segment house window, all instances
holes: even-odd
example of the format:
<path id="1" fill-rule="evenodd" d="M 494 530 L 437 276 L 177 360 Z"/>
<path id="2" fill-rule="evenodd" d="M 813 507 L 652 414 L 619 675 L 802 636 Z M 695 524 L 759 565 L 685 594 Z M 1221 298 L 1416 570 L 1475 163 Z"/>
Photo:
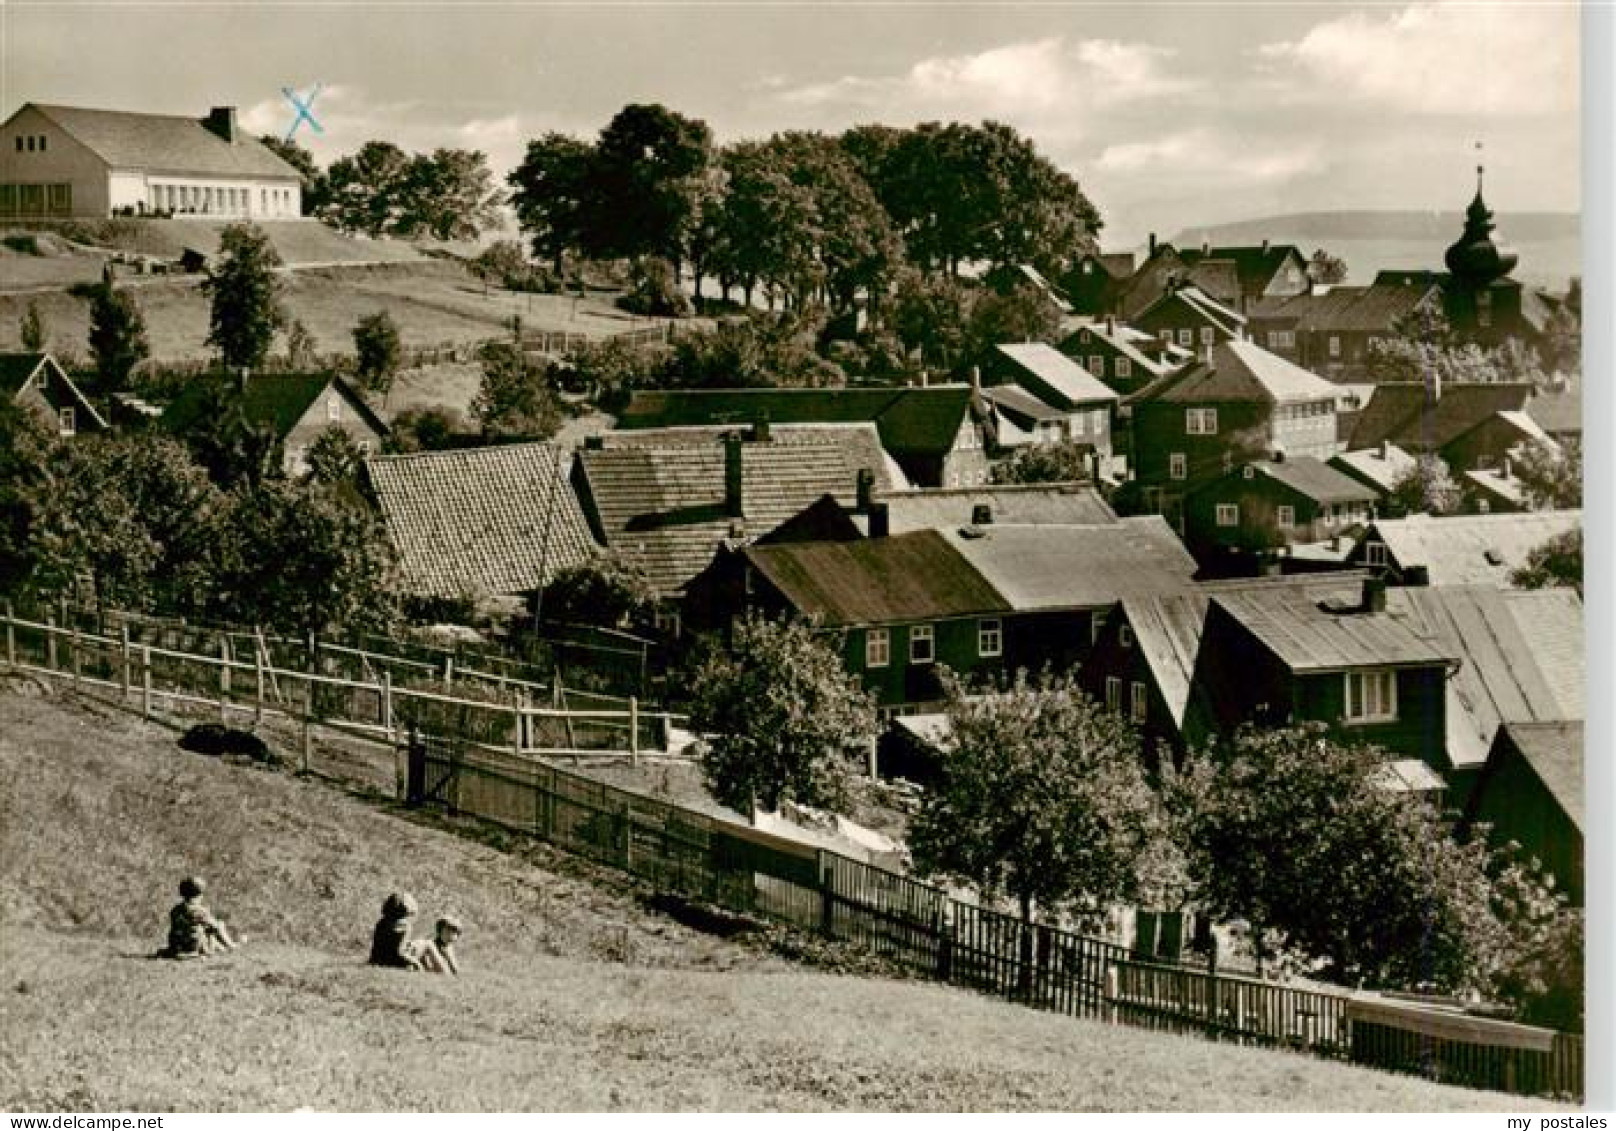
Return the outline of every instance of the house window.
<path id="1" fill-rule="evenodd" d="M 1218 503 L 1216 507 L 1216 524 L 1220 527 L 1234 527 L 1239 525 L 1239 509 L 1238 504 L 1226 503 Z"/>
<path id="2" fill-rule="evenodd" d="M 1121 688 L 1122 682 L 1120 678 L 1112 676 L 1107 676 L 1105 683 L 1106 706 L 1112 710 L 1119 710 L 1121 703 Z"/>
<path id="3" fill-rule="evenodd" d="M 682 621 L 680 612 L 676 610 L 659 608 L 654 611 L 654 626 L 657 631 L 671 637 L 677 637 L 681 634 L 682 626 Z"/>
<path id="4" fill-rule="evenodd" d="M 1122 648 L 1130 648 L 1133 644 L 1133 634 L 1129 625 L 1124 624 L 1119 627 L 1119 642 Z"/>
<path id="5" fill-rule="evenodd" d="M 1193 332 L 1191 328 L 1180 328 L 1177 332 L 1179 345 L 1188 347 L 1193 344 Z"/>
<path id="6" fill-rule="evenodd" d="M 1077 436 L 1085 435 L 1087 419 L 1086 414 L 1082 413 L 1074 413 L 1066 424 L 1071 434 Z"/>
<path id="7" fill-rule="evenodd" d="M 1176 480 L 1184 480 L 1187 476 L 1187 465 L 1185 453 L 1179 452 L 1172 452 L 1169 457 L 1169 478 Z"/>
<path id="8" fill-rule="evenodd" d="M 878 668 L 887 667 L 890 662 L 890 631 L 885 628 L 873 628 L 866 631 L 865 646 L 865 667 L 870 668 Z"/>
<path id="9" fill-rule="evenodd" d="M 1089 428 L 1091 433 L 1097 437 L 1103 434 L 1108 423 L 1108 412 L 1103 409 L 1096 409 L 1089 412 Z"/>
<path id="10" fill-rule="evenodd" d="M 363 439 L 357 441 L 356 446 L 358 453 L 363 457 L 368 457 L 371 451 L 371 444 L 369 440 Z"/>
<path id="11" fill-rule="evenodd" d="M 1143 682 L 1135 681 L 1130 684 L 1130 715 L 1133 722 L 1138 723 L 1145 722 L 1147 715 L 1148 699 L 1146 686 Z"/>
<path id="12" fill-rule="evenodd" d="M 1396 672 L 1391 670 L 1351 672 L 1345 674 L 1346 688 L 1346 702 L 1345 721 L 1352 723 L 1363 723 L 1395 720 L 1397 715 Z"/>
<path id="13" fill-rule="evenodd" d="M 1101 355 L 1090 355 L 1087 359 L 1087 367 L 1090 374 L 1097 377 L 1104 377 L 1104 357 Z"/>
<path id="14" fill-rule="evenodd" d="M 59 410 L 59 426 L 60 434 L 64 436 L 73 436 L 76 430 L 75 411 L 72 407 L 64 407 Z"/>
<path id="15" fill-rule="evenodd" d="M 334 393 L 327 397 L 327 413 L 328 421 L 335 422 L 340 420 L 341 414 L 341 402 L 339 397 Z"/>
<path id="16" fill-rule="evenodd" d="M 1270 331 L 1267 336 L 1269 348 L 1295 348 L 1294 331 Z"/>
<path id="17" fill-rule="evenodd" d="M 41 153 L 47 150 L 47 136 L 41 135 L 38 140 L 38 148 Z"/>
<path id="18" fill-rule="evenodd" d="M 1365 563 L 1370 566 L 1377 567 L 1383 567 L 1388 564 L 1386 547 L 1384 543 L 1378 542 L 1369 542 L 1365 544 Z"/>
<path id="19" fill-rule="evenodd" d="M 1331 335 L 1328 339 L 1328 353 L 1330 358 L 1337 359 L 1341 356 L 1341 341 L 1339 336 L 1335 335 Z"/>
<path id="20" fill-rule="evenodd" d="M 978 649 L 980 657 L 996 657 L 1002 655 L 1002 623 L 998 618 L 979 620 L 978 625 Z"/>
<path id="21" fill-rule="evenodd" d="M 1294 528 L 1296 524 L 1294 506 L 1286 505 L 1277 506 L 1277 521 L 1279 526 L 1283 528 Z"/>
<path id="22" fill-rule="evenodd" d="M 24 151 L 24 138 L 19 134 L 15 139 L 15 147 L 18 152 Z"/>
<path id="23" fill-rule="evenodd" d="M 1115 376 L 1120 379 L 1131 378 L 1131 360 L 1127 358 L 1117 358 L 1115 362 Z"/>
<path id="24" fill-rule="evenodd" d="M 1217 408 L 1191 408 L 1186 410 L 1186 435 L 1215 435 L 1217 431 Z"/>
<path id="25" fill-rule="evenodd" d="M 1159 337 L 1163 343 L 1169 345 L 1173 344 L 1173 333 L 1172 329 L 1168 328 L 1160 330 Z"/>
<path id="26" fill-rule="evenodd" d="M 1202 327 L 1200 330 L 1200 340 L 1203 345 L 1213 345 L 1215 338 L 1214 330 L 1210 327 Z"/>
<path id="27" fill-rule="evenodd" d="M 1090 630 L 1091 646 L 1097 643 L 1103 631 L 1105 623 L 1105 618 L 1098 612 L 1094 612 L 1090 614 Z"/>
<path id="28" fill-rule="evenodd" d="M 935 654 L 934 626 L 929 625 L 917 625 L 909 629 L 909 659 L 912 664 L 928 664 L 934 662 Z"/>

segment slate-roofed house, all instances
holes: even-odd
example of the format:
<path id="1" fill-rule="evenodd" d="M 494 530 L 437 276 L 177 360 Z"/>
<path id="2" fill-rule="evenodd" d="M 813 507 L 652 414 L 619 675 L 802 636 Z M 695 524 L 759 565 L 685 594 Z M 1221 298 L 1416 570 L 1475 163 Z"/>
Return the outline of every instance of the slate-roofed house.
<path id="1" fill-rule="evenodd" d="M 1059 414 L 1053 421 L 1037 420 L 1036 439 L 1042 441 L 1072 440 L 1091 447 L 1099 458 L 1108 462 L 1112 454 L 1111 421 L 1118 396 L 1108 385 L 1053 347 L 1043 343 L 1017 343 L 995 345 L 984 364 L 983 381 L 990 387 L 987 396 L 1001 388 L 1019 388 Z M 1008 409 L 1013 412 L 1017 402 L 1011 400 Z"/>
<path id="2" fill-rule="evenodd" d="M 986 408 L 967 384 L 886 388 L 836 389 L 770 389 L 637 391 L 617 424 L 620 430 L 717 425 L 746 426 L 765 421 L 775 424 L 876 424 L 883 445 L 913 483 L 922 486 L 968 486 L 985 482 L 988 475 L 988 420 Z"/>
<path id="3" fill-rule="evenodd" d="M 1064 278 L 1066 292 L 1074 312 L 1080 315 L 1101 316 L 1114 312 L 1123 286 L 1132 278 L 1135 270 L 1135 255 L 1130 252 L 1120 253 L 1089 253 L 1080 258 Z"/>
<path id="4" fill-rule="evenodd" d="M 1441 516 L 1415 515 L 1402 518 L 1375 520 L 1360 537 L 1345 560 L 1349 565 L 1377 570 L 1394 585 L 1487 585 L 1509 588 L 1511 574 L 1525 564 L 1530 552 L 1550 539 L 1581 526 L 1582 511 L 1574 509 L 1506 514 Z"/>
<path id="5" fill-rule="evenodd" d="M 107 422 L 55 359 L 47 353 L 0 353 L 0 396 L 33 410 L 63 437 L 89 432 L 105 431 Z"/>
<path id="6" fill-rule="evenodd" d="M 563 447 L 542 443 L 525 443 L 459 450 L 426 452 L 373 458 L 366 462 L 368 481 L 390 539 L 398 554 L 401 591 L 413 597 L 451 599 L 466 597 L 524 595 L 540 589 L 560 571 L 582 564 L 600 551 L 569 480 L 573 456 Z"/>
<path id="7" fill-rule="evenodd" d="M 1316 458 L 1284 456 L 1246 462 L 1225 475 L 1207 481 L 1187 494 L 1184 503 L 1185 542 L 1201 561 L 1231 555 L 1249 558 L 1281 547 L 1326 539 L 1369 521 L 1378 492 Z"/>
<path id="8" fill-rule="evenodd" d="M 868 424 L 770 424 L 748 429 L 745 434 L 755 441 L 765 432 L 771 443 L 783 445 L 804 444 L 818 446 L 833 444 L 842 448 L 849 464 L 872 472 L 871 486 L 874 491 L 883 494 L 908 491 L 912 487 L 902 468 L 883 447 L 877 426 Z M 710 445 L 721 442 L 726 435 L 736 432 L 735 426 L 714 425 L 609 431 L 600 435 L 599 442 L 605 448 L 648 447 L 655 448 L 681 444 Z"/>
<path id="9" fill-rule="evenodd" d="M 1059 350 L 1120 395 L 1128 395 L 1169 371 L 1173 363 L 1161 359 L 1157 338 L 1131 327 L 1110 321 L 1078 326 L 1059 343 Z"/>
<path id="10" fill-rule="evenodd" d="M 237 124 L 234 108 L 215 108 L 204 118 L 139 113 L 26 103 L 0 126 L 0 217 L 107 217 L 118 213 L 195 215 L 211 217 L 296 218 L 301 214 L 301 178 L 298 172 Z"/>
<path id="11" fill-rule="evenodd" d="M 1523 858 L 1538 860 L 1575 907 L 1583 905 L 1585 893 L 1585 850 L 1586 802 L 1584 782 L 1584 728 L 1581 721 L 1509 723 L 1499 729 L 1498 735 L 1466 804 L 1461 829 L 1467 831 L 1479 825 L 1489 826 L 1488 842 L 1499 849 L 1514 842 Z"/>
<path id="12" fill-rule="evenodd" d="M 361 395 L 343 376 L 326 373 L 309 374 L 256 376 L 245 378 L 215 378 L 190 382 L 164 412 L 160 422 L 170 431 L 181 436 L 217 414 L 229 414 L 279 448 L 282 471 L 293 478 L 308 471 L 307 453 L 310 446 L 323 432 L 334 427 L 346 432 L 364 456 L 378 452 L 390 429 L 368 406 Z"/>
<path id="13" fill-rule="evenodd" d="M 1219 343 L 1246 337 L 1246 317 L 1216 300 L 1196 286 L 1185 284 L 1172 287 L 1129 321 L 1133 327 L 1160 340 L 1200 351 Z"/>
<path id="14" fill-rule="evenodd" d="M 1382 441 L 1379 445 L 1369 448 L 1338 453 L 1329 460 L 1330 466 L 1357 480 L 1374 491 L 1379 499 L 1385 499 L 1405 477 L 1418 467 L 1418 458 L 1389 441 Z"/>
<path id="15" fill-rule="evenodd" d="M 1152 234 L 1146 259 L 1128 279 L 1119 283 L 1113 309 L 1130 322 L 1177 283 L 1194 286 L 1224 306 L 1240 312 L 1265 299 L 1303 293 L 1310 287 L 1306 260 L 1294 245 L 1278 245 L 1265 242 L 1261 245 L 1213 247 L 1205 241 L 1198 247 L 1159 243 Z"/>
<path id="16" fill-rule="evenodd" d="M 737 430 L 720 441 L 703 444 L 683 442 L 654 447 L 585 448 L 578 454 L 573 477 L 585 514 L 597 539 L 644 568 L 653 586 L 664 598 L 673 599 L 710 564 L 722 544 L 760 537 L 800 513 L 828 492 L 847 509 L 857 506 L 860 471 L 844 444 L 828 441 L 775 443 L 770 439 L 744 439 Z"/>
<path id="17" fill-rule="evenodd" d="M 1348 448 L 1373 448 L 1387 441 L 1415 454 L 1437 454 L 1455 470 L 1495 465 L 1522 444 L 1554 442 L 1525 411 L 1533 397 L 1533 386 L 1527 383 L 1439 383 L 1397 382 L 1378 385 L 1357 419 Z"/>
<path id="18" fill-rule="evenodd" d="M 1336 437 L 1337 390 L 1333 385 L 1248 341 L 1231 340 L 1212 347 L 1209 360 L 1200 357 L 1124 399 L 1121 411 L 1130 421 L 1130 447 L 1135 485 L 1144 510 L 1167 514 L 1176 524 L 1184 494 L 1200 483 L 1231 470 L 1238 462 L 1280 450 L 1288 455 L 1327 459 L 1339 449 Z"/>
<path id="19" fill-rule="evenodd" d="M 1228 262 L 1233 264 L 1238 288 L 1238 307 L 1242 310 L 1263 299 L 1305 293 L 1309 287 L 1308 260 L 1295 245 L 1263 242 L 1259 245 L 1215 246 L 1205 243 L 1200 248 L 1188 247 L 1179 250 L 1180 260 L 1190 268 L 1206 263 Z"/>
<path id="20" fill-rule="evenodd" d="M 1327 290 L 1262 301 L 1248 310 L 1250 336 L 1267 348 L 1315 372 L 1339 381 L 1360 378 L 1366 373 L 1371 347 L 1379 340 L 1395 336 L 1397 322 L 1422 308 L 1441 309 L 1441 288 L 1433 282 L 1378 280 L 1369 286 L 1334 286 Z"/>

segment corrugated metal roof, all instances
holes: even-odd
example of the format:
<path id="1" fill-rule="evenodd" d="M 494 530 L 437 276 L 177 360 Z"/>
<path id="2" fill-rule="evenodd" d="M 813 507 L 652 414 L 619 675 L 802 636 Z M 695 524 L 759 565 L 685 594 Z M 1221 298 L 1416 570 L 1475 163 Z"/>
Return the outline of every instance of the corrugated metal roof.
<path id="1" fill-rule="evenodd" d="M 935 530 L 922 530 L 906 534 L 842 543 L 819 542 L 753 546 L 744 551 L 749 561 L 802 613 L 832 627 L 915 622 L 1011 611 L 1011 604 Z"/>
<path id="2" fill-rule="evenodd" d="M 413 595 L 450 598 L 467 594 L 502 595 L 525 593 L 539 588 L 559 571 L 584 562 L 598 550 L 568 478 L 572 458 L 563 447 L 537 443 L 372 458 L 366 466 L 388 533 L 399 554 L 403 589 Z"/>
<path id="3" fill-rule="evenodd" d="M 1051 388 L 1066 403 L 1056 406 L 1068 409 L 1102 402 L 1109 403 L 1117 400 L 1117 394 L 1097 378 L 1052 346 L 1044 343 L 997 344 L 997 352 Z"/>
<path id="4" fill-rule="evenodd" d="M 1584 773 L 1585 742 L 1583 722 L 1521 723 L 1510 722 L 1506 728 L 1510 739 L 1579 831 L 1584 833 L 1586 811 Z"/>
<path id="5" fill-rule="evenodd" d="M 989 506 L 994 524 L 1029 525 L 1098 525 L 1116 523 L 1119 518 L 1094 486 L 1087 484 L 1023 485 L 918 490 L 882 496 L 889 513 L 889 529 L 894 534 L 921 529 L 949 529 L 971 524 L 976 507 Z"/>
<path id="6" fill-rule="evenodd" d="M 993 525 L 944 531 L 944 537 L 1018 610 L 1107 607 L 1127 595 L 1168 592 L 1180 589 L 1193 577 L 1197 564 L 1161 516 L 1142 516 L 1099 525 Z"/>
<path id="7" fill-rule="evenodd" d="M 233 145 L 209 130 L 197 118 L 31 103 L 35 109 L 113 168 L 162 170 L 170 172 L 301 181 L 298 172 L 238 125 L 237 139 Z"/>
<path id="8" fill-rule="evenodd" d="M 1581 526 L 1581 509 L 1510 514 L 1445 516 L 1414 515 L 1406 518 L 1375 520 L 1363 538 L 1383 541 L 1393 562 L 1400 567 L 1425 566 L 1431 586 L 1488 584 L 1508 588 L 1511 574 L 1525 563 L 1530 551 L 1553 537 Z"/>
<path id="9" fill-rule="evenodd" d="M 1319 602 L 1287 592 L 1256 595 L 1243 593 L 1219 594 L 1213 600 L 1294 672 L 1324 672 L 1373 667 L 1442 664 L 1454 658 L 1454 651 L 1421 634 L 1407 618 L 1389 610 L 1381 613 L 1331 611 Z"/>

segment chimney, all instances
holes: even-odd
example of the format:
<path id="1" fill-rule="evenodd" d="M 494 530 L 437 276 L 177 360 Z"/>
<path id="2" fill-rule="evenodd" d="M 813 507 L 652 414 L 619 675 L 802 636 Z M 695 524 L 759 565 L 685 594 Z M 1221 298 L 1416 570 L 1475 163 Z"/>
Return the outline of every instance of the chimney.
<path id="1" fill-rule="evenodd" d="M 1270 239 L 1264 238 L 1261 244 L 1261 251 L 1266 256 L 1270 250 Z"/>
<path id="2" fill-rule="evenodd" d="M 1157 239 L 1156 232 L 1149 232 L 1148 243 L 1148 247 L 1149 255 L 1153 257 L 1157 249 Z"/>
<path id="3" fill-rule="evenodd" d="M 600 435 L 591 435 L 584 438 L 584 449 L 587 451 L 599 451 L 604 450 L 604 437 Z"/>
<path id="4" fill-rule="evenodd" d="M 993 521 L 993 516 L 991 504 L 985 503 L 974 504 L 972 511 L 971 524 L 977 526 L 991 525 Z"/>
<path id="5" fill-rule="evenodd" d="M 742 480 L 743 462 L 741 433 L 728 433 L 724 438 L 725 470 L 725 484 L 724 499 L 725 513 L 732 518 L 740 518 L 744 516 Z"/>
<path id="6" fill-rule="evenodd" d="M 1108 336 L 1114 337 L 1116 333 L 1116 320 L 1114 315 L 1108 315 L 1105 323 Z"/>
<path id="7" fill-rule="evenodd" d="M 1209 238 L 1203 237 L 1203 241 L 1201 249 L 1203 256 L 1210 256 L 1210 243 Z"/>
<path id="8" fill-rule="evenodd" d="M 970 372 L 970 383 L 973 390 L 979 396 L 982 390 L 980 367 L 976 365 L 972 365 Z"/>
<path id="9" fill-rule="evenodd" d="M 1428 403 L 1434 405 L 1439 402 L 1442 394 L 1442 379 L 1440 374 L 1434 367 L 1427 376 L 1426 388 Z"/>
<path id="10" fill-rule="evenodd" d="M 1389 461 L 1390 457 L 1390 440 L 1382 438 L 1379 448 L 1379 458 L 1383 461 Z"/>
<path id="11" fill-rule="evenodd" d="M 768 412 L 765 410 L 760 412 L 753 425 L 751 439 L 756 442 L 763 443 L 770 442 L 772 438 L 770 418 Z"/>
<path id="12" fill-rule="evenodd" d="M 888 504 L 884 502 L 878 502 L 871 505 L 868 517 L 868 535 L 871 539 L 888 537 L 890 531 L 890 520 Z"/>
<path id="13" fill-rule="evenodd" d="M 1368 613 L 1384 613 L 1386 609 L 1386 583 L 1383 578 L 1371 577 L 1364 579 L 1361 611 Z"/>
<path id="14" fill-rule="evenodd" d="M 203 123 L 208 130 L 229 144 L 235 144 L 237 137 L 236 107 L 214 107 Z"/>
<path id="15" fill-rule="evenodd" d="M 874 501 L 873 496 L 875 481 L 875 476 L 873 470 L 866 468 L 862 468 L 857 472 L 856 485 L 856 500 L 855 513 L 862 514 L 869 514 Z"/>
<path id="16" fill-rule="evenodd" d="M 1502 459 L 1500 472 L 1501 478 L 1507 481 L 1512 478 L 1512 462 L 1510 456 L 1506 455 Z"/>

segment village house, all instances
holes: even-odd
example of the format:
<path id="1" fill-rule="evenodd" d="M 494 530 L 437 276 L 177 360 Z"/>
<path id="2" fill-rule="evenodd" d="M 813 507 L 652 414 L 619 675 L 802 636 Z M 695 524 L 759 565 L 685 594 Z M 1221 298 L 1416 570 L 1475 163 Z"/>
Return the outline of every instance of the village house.
<path id="1" fill-rule="evenodd" d="M 1435 378 L 1428 382 L 1398 382 L 1378 385 L 1356 421 L 1348 450 L 1374 449 L 1387 441 L 1412 453 L 1439 455 L 1450 468 L 1461 471 L 1476 467 L 1493 467 L 1523 446 L 1536 443 L 1557 446 L 1526 411 L 1535 391 L 1529 383 L 1444 383 Z"/>
<path id="2" fill-rule="evenodd" d="M 1248 309 L 1248 331 L 1253 340 L 1309 370 L 1337 381 L 1361 380 L 1367 374 L 1371 351 L 1377 342 L 1395 337 L 1397 323 L 1420 309 L 1441 309 L 1441 289 L 1435 282 L 1380 277 L 1369 286 L 1333 286 L 1286 297 L 1265 299 Z"/>
<path id="3" fill-rule="evenodd" d="M 246 428 L 279 454 L 277 460 L 284 475 L 297 478 L 309 472 L 308 449 L 324 433 L 333 428 L 345 432 L 363 457 L 379 452 L 389 432 L 387 425 L 369 408 L 361 394 L 344 378 L 334 373 L 220 377 L 189 382 L 163 413 L 160 423 L 171 432 L 181 436 L 203 426 L 216 427 L 226 424 Z"/>
<path id="4" fill-rule="evenodd" d="M 985 360 L 980 373 L 986 399 L 1009 416 L 1038 443 L 1073 441 L 1091 449 L 1102 465 L 1108 465 L 1113 453 L 1112 418 L 1119 396 L 1100 379 L 1051 346 L 1041 343 L 1017 343 L 996 345 Z M 1027 395 L 1057 414 L 1052 418 L 1022 404 Z"/>
<path id="5" fill-rule="evenodd" d="M 1378 445 L 1364 449 L 1341 452 L 1330 458 L 1329 466 L 1356 480 L 1373 491 L 1378 502 L 1383 502 L 1405 478 L 1417 469 L 1418 461 L 1415 456 L 1387 440 L 1382 440 Z"/>
<path id="6" fill-rule="evenodd" d="M 1518 513 L 1532 509 L 1524 481 L 1514 473 L 1511 457 L 1505 456 L 1497 467 L 1478 467 L 1462 472 L 1457 479 L 1462 492 L 1462 508 L 1466 514 L 1495 514 Z"/>
<path id="7" fill-rule="evenodd" d="M 1172 344 L 1198 352 L 1219 343 L 1246 337 L 1246 317 L 1217 301 L 1196 286 L 1175 283 L 1154 302 L 1128 321 L 1139 332 L 1155 337 L 1163 344 Z"/>
<path id="8" fill-rule="evenodd" d="M 398 558 L 398 589 L 410 598 L 450 600 L 529 595 L 540 590 L 561 571 L 586 563 L 600 550 L 571 485 L 572 452 L 561 446 L 543 443 L 522 443 L 479 448 L 374 457 L 365 463 L 367 485 Z"/>
<path id="9" fill-rule="evenodd" d="M 1177 527 L 1183 498 L 1193 487 L 1232 470 L 1239 463 L 1281 450 L 1288 456 L 1308 456 L 1328 460 L 1339 448 L 1336 433 L 1337 390 L 1326 381 L 1247 341 L 1230 340 L 1209 348 L 1202 356 L 1124 399 L 1119 415 L 1128 421 L 1133 480 L 1129 485 L 1137 506 L 1147 512 L 1165 514 Z"/>
<path id="10" fill-rule="evenodd" d="M 1123 287 L 1135 273 L 1135 255 L 1131 252 L 1117 253 L 1087 253 L 1078 260 L 1064 278 L 1065 291 L 1074 313 L 1081 316 L 1100 317 L 1114 314 Z"/>
<path id="11" fill-rule="evenodd" d="M 1510 576 L 1525 563 L 1531 551 L 1549 540 L 1581 526 L 1581 509 L 1507 514 L 1438 516 L 1420 515 L 1374 521 L 1355 542 L 1344 561 L 1351 566 L 1374 570 L 1394 585 L 1427 585 L 1434 586 L 1486 584 L 1502 588 L 1510 586 Z"/>
<path id="12" fill-rule="evenodd" d="M 234 107 L 217 108 L 199 118 L 26 103 L 0 126 L 0 216 L 27 218 L 103 218 L 117 214 L 195 216 L 213 218 L 298 218 L 301 213 L 301 174 L 238 125 Z"/>
<path id="13" fill-rule="evenodd" d="M 1119 395 L 1132 393 L 1194 355 L 1192 351 L 1180 353 L 1176 348 L 1170 353 L 1164 352 L 1161 338 L 1110 320 L 1078 326 L 1059 343 L 1058 349 Z"/>
<path id="14" fill-rule="evenodd" d="M 1586 804 L 1584 782 L 1584 727 L 1580 721 L 1513 723 L 1502 726 L 1465 807 L 1459 835 L 1465 836 L 1485 825 L 1489 843 L 1497 850 L 1514 844 L 1520 860 L 1537 860 L 1574 907 L 1583 905 L 1585 896 L 1584 839 Z"/>
<path id="15" fill-rule="evenodd" d="M 108 423 L 55 359 L 47 353 L 0 353 L 0 395 L 35 412 L 60 436 L 69 437 L 82 433 L 93 433 L 107 430 Z"/>
<path id="16" fill-rule="evenodd" d="M 1183 510 L 1186 543 L 1203 566 L 1215 561 L 1225 570 L 1256 566 L 1267 553 L 1293 544 L 1315 542 L 1364 524 L 1371 518 L 1379 495 L 1372 489 L 1312 456 L 1287 456 L 1280 452 L 1267 459 L 1249 461 L 1187 493 Z"/>
<path id="17" fill-rule="evenodd" d="M 992 440 L 990 410 L 970 384 L 948 384 L 891 388 L 686 390 L 636 392 L 618 422 L 619 430 L 722 426 L 743 427 L 762 422 L 773 424 L 875 424 L 883 446 L 915 486 L 956 487 L 986 483 L 989 471 L 988 447 Z"/>
<path id="18" fill-rule="evenodd" d="M 1225 307 L 1242 313 L 1264 300 L 1306 293 L 1310 285 L 1307 261 L 1296 246 L 1271 244 L 1214 247 L 1204 240 L 1200 247 L 1180 248 L 1169 242 L 1159 243 L 1152 232 L 1144 262 L 1128 277 L 1114 284 L 1116 298 L 1110 311 L 1131 322 L 1176 285 L 1191 285 Z"/>

